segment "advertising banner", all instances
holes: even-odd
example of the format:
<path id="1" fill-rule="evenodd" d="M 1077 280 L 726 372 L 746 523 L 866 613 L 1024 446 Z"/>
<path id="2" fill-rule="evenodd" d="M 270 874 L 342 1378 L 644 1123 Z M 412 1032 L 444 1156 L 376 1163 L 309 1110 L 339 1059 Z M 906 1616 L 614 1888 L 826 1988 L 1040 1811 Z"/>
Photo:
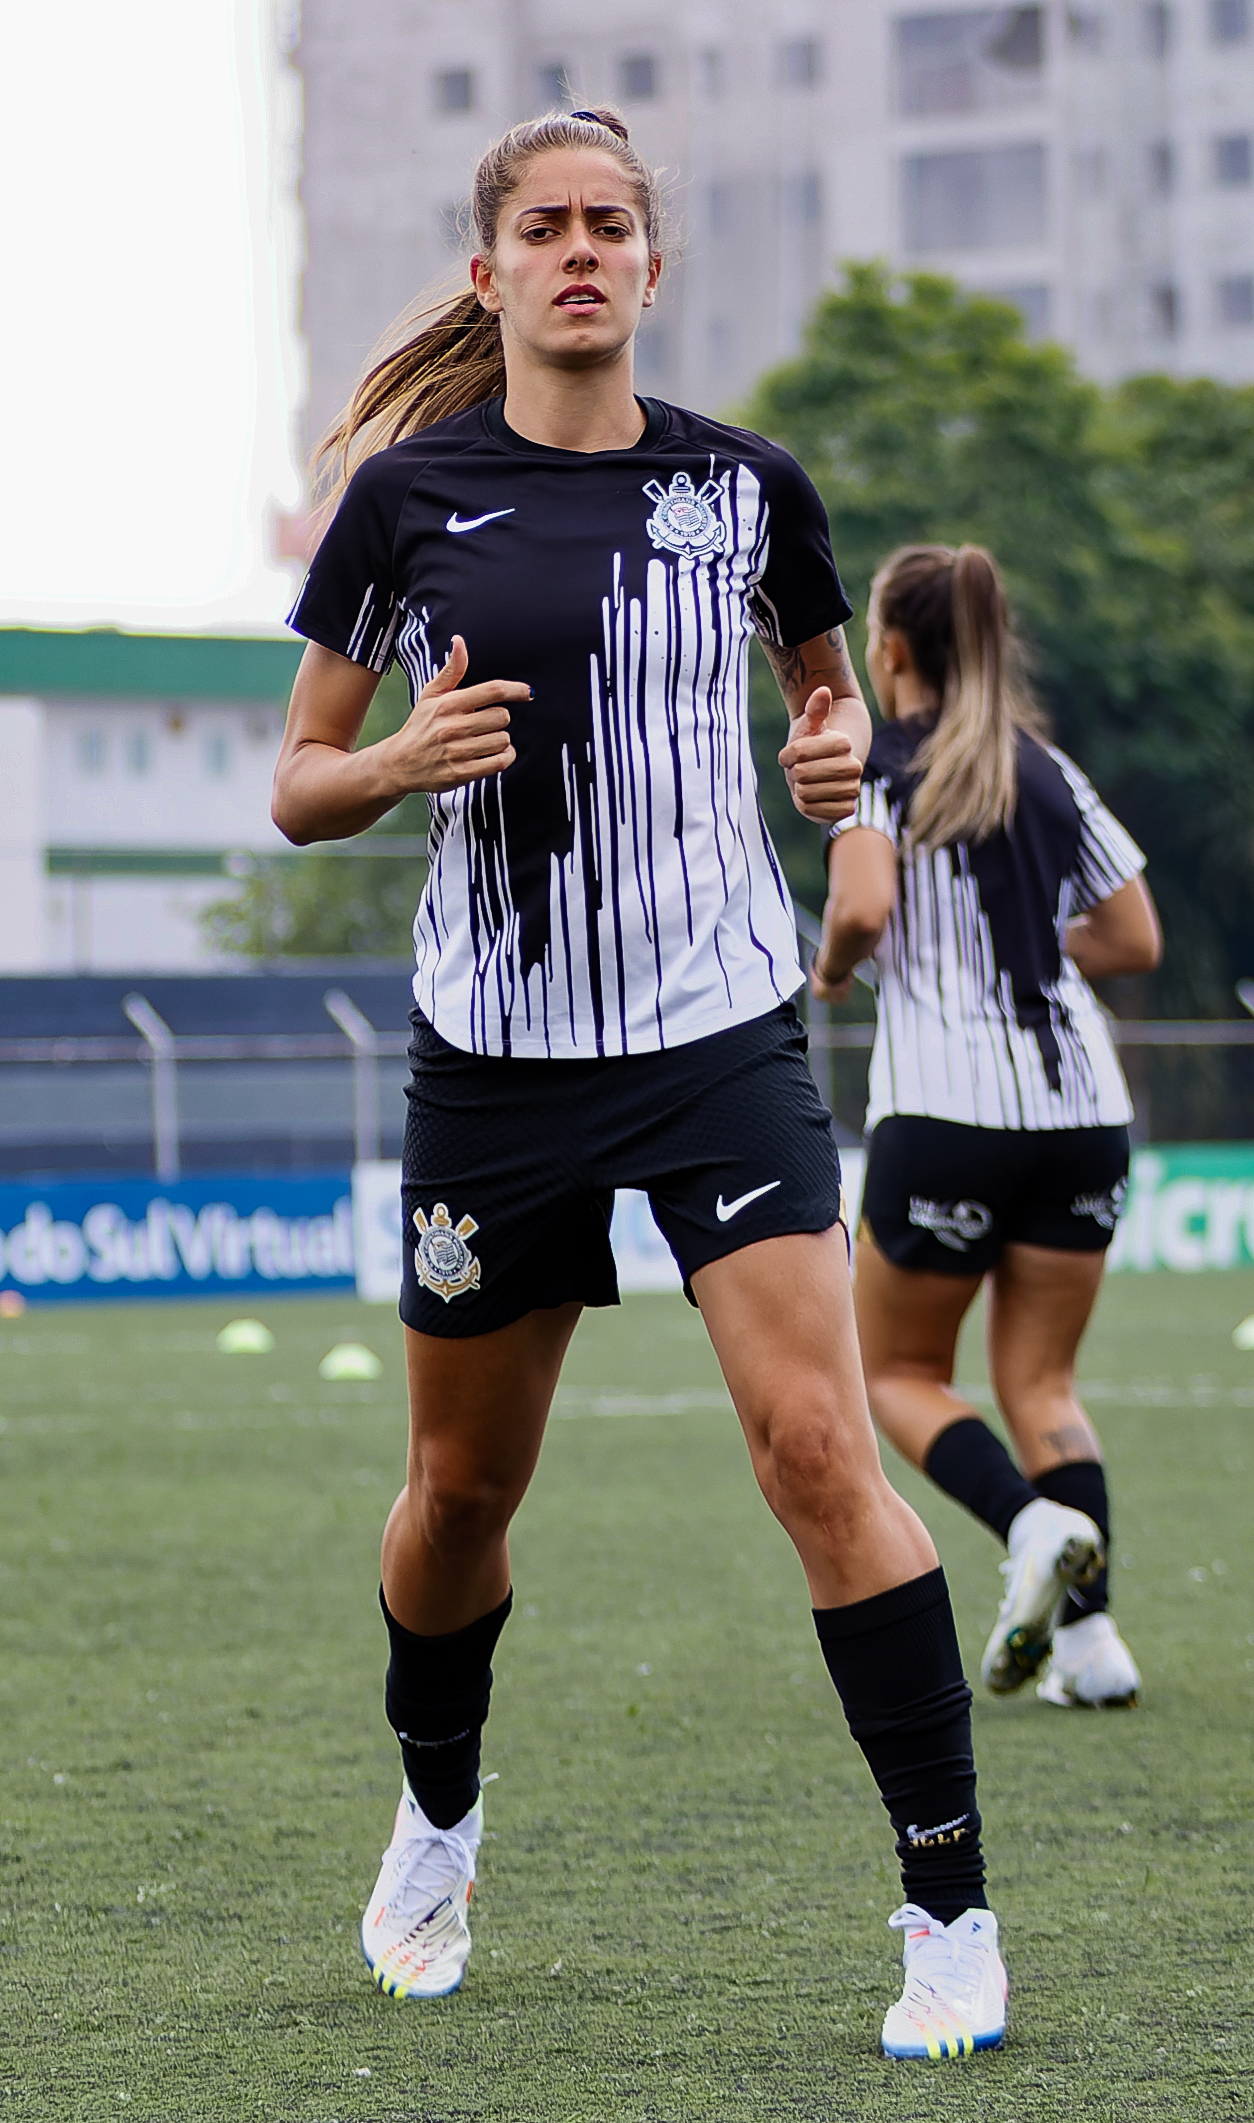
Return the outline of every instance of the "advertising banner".
<path id="1" fill-rule="evenodd" d="M 29 1303 L 84 1302 L 138 1298 L 273 1294 L 353 1288 L 355 1279 L 350 1173 L 343 1169 L 296 1174 L 215 1174 L 173 1182 L 109 1178 L 0 1185 L 0 1289 L 17 1290 Z"/>
<path id="2" fill-rule="evenodd" d="M 395 1304 L 401 1278 L 399 1163 L 380 1161 L 355 1168 L 288 1174 L 213 1174 L 172 1183 L 112 1178 L 0 1184 L 0 1290 L 16 1290 L 31 1304 L 355 1289 L 365 1300 Z M 1185 1273 L 1254 1266 L 1254 1144 L 1201 1145 L 1140 1149 L 1133 1157 L 1128 1193 L 1108 1260 L 1115 1273 L 1164 1269 Z M 679 1289 L 679 1274 L 642 1193 L 623 1189 L 617 1197 L 611 1232 L 622 1293 Z M 841 1152 L 849 1227 L 855 1232 L 866 1156 L 860 1148 Z"/>
<path id="3" fill-rule="evenodd" d="M 1185 1273 L 1254 1266 L 1254 1144 L 1198 1144 L 1149 1148 L 1134 1152 L 1128 1194 L 1110 1252 L 1109 1267 L 1117 1271 L 1146 1271 L 1163 1268 Z"/>

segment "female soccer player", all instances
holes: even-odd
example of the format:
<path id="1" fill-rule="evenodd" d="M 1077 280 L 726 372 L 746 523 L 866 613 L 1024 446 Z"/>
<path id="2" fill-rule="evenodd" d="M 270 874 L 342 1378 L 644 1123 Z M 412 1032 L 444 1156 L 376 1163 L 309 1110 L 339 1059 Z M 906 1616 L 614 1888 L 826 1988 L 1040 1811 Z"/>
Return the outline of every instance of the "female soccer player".
<path id="1" fill-rule="evenodd" d="M 385 1701 L 406 1771 L 393 1839 L 363 1923 L 365 1958 L 391 1997 L 428 1998 L 457 1988 L 471 1947 L 466 1914 L 483 1820 L 478 1771 L 494 1649 L 511 1607 L 507 1529 L 533 1471 L 560 1366 L 582 1307 L 618 1300 L 608 1226 L 616 1187 L 644 1187 L 711 1334 L 766 1498 L 799 1550 L 824 1656 L 898 1835 L 908 1981 L 883 2033 L 894 2055 L 956 2055 L 1001 2038 L 1005 1981 L 984 1890 L 966 1688 L 944 1579 L 927 1532 L 882 1477 L 859 1367 L 832 1131 L 804 1063 L 792 908 L 757 805 L 747 719 L 747 645 L 756 630 L 776 668 L 794 730 L 779 758 L 803 815 L 831 823 L 852 812 L 870 724 L 843 646 L 844 600 L 818 495 L 789 456 L 759 438 L 633 393 L 633 337 L 661 272 L 659 193 L 614 113 L 578 112 L 516 126 L 481 162 L 474 181 L 474 286 L 365 379 L 332 440 L 341 462 L 358 460 L 292 616 L 307 639 L 276 778 L 275 819 L 296 843 L 359 833 L 414 789 L 431 799 L 430 877 L 416 919 L 415 1031 L 403 1167 L 404 1285 L 411 1412 L 408 1478 L 383 1535 L 382 1604 L 391 1646 Z M 397 735 L 354 751 L 370 697 L 393 656 L 407 672 L 414 709 Z"/>
<path id="2" fill-rule="evenodd" d="M 856 963 L 873 954 L 878 974 L 878 1016 L 867 1121 L 871 1134 L 857 1261 L 856 1308 L 870 1402 L 877 1421 L 900 1451 L 1007 1543 L 1006 1590 L 981 1668 L 993 1694 L 1016 1691 L 1050 1660 L 1037 1694 L 1057 1706 L 1135 1703 L 1140 1676 L 1109 1614 L 1105 1556 L 1110 1521 L 1100 1442 L 1076 1395 L 1074 1366 L 1127 1184 L 1129 1096 L 1105 1023 L 1085 978 L 1147 970 L 1159 963 L 1162 942 L 1139 851 L 1071 760 L 1047 744 L 1020 675 L 1002 587 L 993 559 L 978 547 L 918 546 L 897 551 L 876 575 L 870 602 L 868 668 L 887 724 L 873 738 L 854 815 L 832 829 L 829 895 L 813 984 L 825 1000 L 844 998 Z M 991 1381 L 1021 1464 L 951 1387 L 961 1320 L 987 1275 Z"/>

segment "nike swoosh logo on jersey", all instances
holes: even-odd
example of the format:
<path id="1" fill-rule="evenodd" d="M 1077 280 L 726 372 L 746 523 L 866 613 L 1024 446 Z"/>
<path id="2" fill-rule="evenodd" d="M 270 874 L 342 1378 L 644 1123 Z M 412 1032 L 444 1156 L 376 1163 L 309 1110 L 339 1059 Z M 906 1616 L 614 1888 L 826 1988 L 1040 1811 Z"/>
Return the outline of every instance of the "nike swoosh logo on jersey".
<path id="1" fill-rule="evenodd" d="M 446 530 L 451 533 L 463 533 L 475 530 L 492 521 L 516 512 L 513 507 L 480 515 L 473 519 L 461 519 L 455 510 L 447 520 Z"/>
<path id="2" fill-rule="evenodd" d="M 716 1214 L 720 1222 L 726 1222 L 732 1218 L 744 1207 L 755 1200 L 779 1187 L 782 1183 L 779 1179 L 747 1192 L 729 1203 L 725 1203 L 720 1192 L 716 1205 Z"/>

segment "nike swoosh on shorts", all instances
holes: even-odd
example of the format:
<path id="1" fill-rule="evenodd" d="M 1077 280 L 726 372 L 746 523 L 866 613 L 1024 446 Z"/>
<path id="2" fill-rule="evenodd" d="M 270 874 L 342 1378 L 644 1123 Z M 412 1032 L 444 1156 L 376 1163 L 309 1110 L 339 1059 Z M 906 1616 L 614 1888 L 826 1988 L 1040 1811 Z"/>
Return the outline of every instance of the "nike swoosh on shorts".
<path id="1" fill-rule="evenodd" d="M 720 1192 L 716 1205 L 716 1214 L 720 1222 L 726 1222 L 733 1217 L 745 1206 L 781 1185 L 783 1181 L 778 1180 L 749 1191 L 729 1203 L 725 1203 Z"/>
<path id="2" fill-rule="evenodd" d="M 513 507 L 490 512 L 473 519 L 461 519 L 455 510 L 447 520 L 446 530 L 454 534 L 472 531 L 487 523 L 516 512 Z"/>

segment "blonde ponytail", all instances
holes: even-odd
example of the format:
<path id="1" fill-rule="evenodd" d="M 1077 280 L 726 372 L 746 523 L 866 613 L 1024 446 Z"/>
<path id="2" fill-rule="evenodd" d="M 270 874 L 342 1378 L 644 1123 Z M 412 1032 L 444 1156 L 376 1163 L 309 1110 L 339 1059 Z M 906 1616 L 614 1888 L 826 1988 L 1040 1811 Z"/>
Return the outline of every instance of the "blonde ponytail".
<path id="1" fill-rule="evenodd" d="M 505 393 L 505 364 L 498 317 L 483 310 L 472 287 L 442 301 L 421 298 L 390 328 L 345 409 L 321 439 L 314 453 L 315 507 L 320 518 L 327 516 L 362 459 L 444 419 Z M 502 209 L 532 159 L 550 150 L 575 148 L 609 153 L 620 165 L 636 192 L 650 251 L 660 256 L 664 243 L 664 207 L 658 178 L 629 142 L 627 126 L 619 113 L 607 106 L 579 112 L 556 112 L 516 125 L 481 157 L 472 185 L 468 213 L 480 256 L 491 260 Z"/>
<path id="2" fill-rule="evenodd" d="M 931 850 L 960 841 L 979 842 L 1012 825 L 1017 799 L 1017 731 L 1040 735 L 1043 722 L 1026 688 L 1000 574 L 990 553 L 968 544 L 957 550 L 943 546 L 903 548 L 889 558 L 872 584 L 872 611 L 880 629 L 897 628 L 906 638 L 919 676 L 938 693 L 941 714 L 915 757 L 921 776 L 909 808 L 908 829 L 911 844 Z"/>

